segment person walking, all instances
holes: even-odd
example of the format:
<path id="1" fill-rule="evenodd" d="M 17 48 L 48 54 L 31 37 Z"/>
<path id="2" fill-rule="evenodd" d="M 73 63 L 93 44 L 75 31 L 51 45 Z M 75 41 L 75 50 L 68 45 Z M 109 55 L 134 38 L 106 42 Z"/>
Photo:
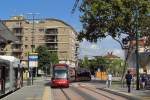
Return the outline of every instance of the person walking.
<path id="1" fill-rule="evenodd" d="M 145 87 L 146 79 L 146 75 L 144 73 L 141 78 L 142 88 L 143 90 Z"/>
<path id="2" fill-rule="evenodd" d="M 128 89 L 128 93 L 132 92 L 131 91 L 131 87 L 132 75 L 131 76 L 130 71 L 128 71 L 125 77 L 126 78 L 126 82 Z"/>
<path id="3" fill-rule="evenodd" d="M 107 84 L 108 89 L 111 85 L 112 81 L 112 74 L 110 73 L 109 74 L 108 73 Z"/>

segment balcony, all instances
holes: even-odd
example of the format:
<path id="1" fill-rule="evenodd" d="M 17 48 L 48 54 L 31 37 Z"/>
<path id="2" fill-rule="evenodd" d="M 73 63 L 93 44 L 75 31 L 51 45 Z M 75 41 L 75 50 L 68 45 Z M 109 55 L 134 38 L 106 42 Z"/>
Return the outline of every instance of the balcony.
<path id="1" fill-rule="evenodd" d="M 24 43 L 21 41 L 16 41 L 12 44 L 14 44 L 18 45 L 16 44 L 21 45 Z"/>
<path id="2" fill-rule="evenodd" d="M 12 52 L 20 53 L 24 51 L 23 50 L 19 48 L 20 49 L 14 48 L 16 49 L 12 49 Z"/>
<path id="3" fill-rule="evenodd" d="M 16 23 L 12 25 L 12 28 L 23 28 L 23 27 L 20 23 Z"/>
<path id="4" fill-rule="evenodd" d="M 15 36 L 18 37 L 22 37 L 24 35 L 21 33 L 15 33 Z"/>
<path id="5" fill-rule="evenodd" d="M 53 47 L 49 48 L 51 47 L 48 47 L 48 50 L 57 50 L 59 48 L 55 47 L 56 48 Z"/>
<path id="6" fill-rule="evenodd" d="M 45 36 L 56 36 L 59 35 L 54 33 L 50 34 L 47 34 L 46 32 Z"/>
<path id="7" fill-rule="evenodd" d="M 45 42 L 58 42 L 58 40 L 56 39 L 46 39 Z"/>
<path id="8" fill-rule="evenodd" d="M 46 35 L 57 35 L 58 34 L 58 30 L 55 28 L 48 28 L 50 29 L 46 29 L 45 34 Z"/>

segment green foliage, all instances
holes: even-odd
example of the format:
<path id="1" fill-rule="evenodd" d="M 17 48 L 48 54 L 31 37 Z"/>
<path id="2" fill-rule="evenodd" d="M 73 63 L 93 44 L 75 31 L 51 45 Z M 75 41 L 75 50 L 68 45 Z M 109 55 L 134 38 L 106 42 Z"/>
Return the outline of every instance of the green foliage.
<path id="1" fill-rule="evenodd" d="M 112 73 L 113 75 L 117 76 L 121 76 L 123 72 L 124 62 L 123 60 L 119 59 L 114 59 L 110 61 L 110 59 L 107 60 L 111 63 L 108 64 L 108 70 L 107 71 Z"/>
<path id="2" fill-rule="evenodd" d="M 124 66 L 124 61 L 123 60 L 118 58 L 119 59 L 110 59 L 100 56 L 102 57 L 96 57 L 93 59 L 88 60 L 88 59 L 86 56 L 83 60 L 79 60 L 79 66 L 83 68 L 87 68 L 91 70 L 93 72 L 94 70 L 95 72 L 97 68 L 99 68 L 103 67 L 103 71 L 105 71 L 109 73 L 110 71 L 113 75 L 117 76 L 121 76 L 122 74 L 122 70 Z"/>
<path id="3" fill-rule="evenodd" d="M 51 52 L 50 55 L 51 60 L 52 64 L 55 64 L 59 62 L 57 52 Z"/>
<path id="4" fill-rule="evenodd" d="M 78 37 L 78 39 L 82 41 L 83 38 L 91 42 L 96 42 L 98 38 L 99 39 L 105 38 L 108 35 L 112 36 L 114 38 L 120 38 L 121 36 L 122 35 L 127 34 L 125 35 L 131 36 L 131 34 L 134 38 L 135 34 L 135 26 L 137 23 L 135 23 L 136 16 L 137 18 L 138 16 L 138 31 L 140 31 L 141 36 L 149 36 L 150 33 L 148 29 L 150 29 L 149 21 L 150 23 L 150 21 L 146 14 L 148 14 L 150 10 L 149 7 L 150 7 L 150 3 L 149 0 L 82 0 L 82 4 L 80 6 L 80 10 L 82 14 L 80 18 L 83 25 L 83 29 L 80 33 Z M 136 15 L 136 11 L 137 12 L 137 16 L 134 15 Z"/>
<path id="5" fill-rule="evenodd" d="M 88 68 L 89 66 L 89 62 L 88 57 L 84 57 L 84 59 L 79 61 L 79 66 L 83 68 Z"/>
<path id="6" fill-rule="evenodd" d="M 39 62 L 38 61 L 39 68 L 41 68 L 42 69 L 47 66 L 44 65 L 50 65 L 50 53 L 48 52 L 48 48 L 45 46 L 40 46 L 36 48 L 36 53 L 37 51 L 38 55 L 39 60 L 38 58 Z"/>
<path id="7" fill-rule="evenodd" d="M 45 46 L 40 46 L 36 48 L 36 52 L 38 53 L 39 60 L 38 65 L 40 69 L 44 70 L 48 68 L 49 69 L 51 68 L 49 67 L 53 64 L 58 63 L 58 58 L 57 53 L 53 52 L 49 52 L 47 47 Z"/>

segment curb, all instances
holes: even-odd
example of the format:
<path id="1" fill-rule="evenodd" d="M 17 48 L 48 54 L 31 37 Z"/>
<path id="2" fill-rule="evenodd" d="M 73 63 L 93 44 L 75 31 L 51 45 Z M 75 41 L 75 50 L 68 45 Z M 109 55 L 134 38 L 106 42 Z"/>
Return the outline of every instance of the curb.
<path id="1" fill-rule="evenodd" d="M 136 97 L 131 94 L 129 95 L 122 92 L 119 92 L 115 90 L 111 89 L 101 88 L 96 88 L 110 93 L 117 95 L 128 99 L 129 100 L 143 100 L 139 97 Z"/>

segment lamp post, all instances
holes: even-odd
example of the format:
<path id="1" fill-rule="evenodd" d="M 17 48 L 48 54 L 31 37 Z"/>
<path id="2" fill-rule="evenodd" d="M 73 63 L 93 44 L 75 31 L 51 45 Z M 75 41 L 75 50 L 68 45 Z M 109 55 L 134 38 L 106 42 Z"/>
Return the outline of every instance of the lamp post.
<path id="1" fill-rule="evenodd" d="M 34 32 L 35 28 L 35 15 L 38 15 L 40 13 L 27 13 L 27 15 L 31 15 L 32 17 L 32 37 L 31 35 L 32 41 L 31 39 L 32 43 L 31 41 L 32 47 L 31 45 L 32 51 L 33 52 L 34 45 L 33 47 L 34 43 L 34 34 L 35 30 Z"/>
<path id="2" fill-rule="evenodd" d="M 33 54 L 34 50 L 33 52 L 34 44 L 34 34 L 35 30 L 34 32 L 35 28 L 35 15 L 38 15 L 40 13 L 27 13 L 27 15 L 32 15 L 32 34 L 31 39 L 32 37 L 31 42 L 32 40 L 31 45 L 31 49 L 32 49 L 31 51 Z M 29 52 L 28 54 L 28 68 L 30 75 L 32 84 L 33 86 L 33 70 L 34 69 L 30 68 L 29 63 Z M 36 77 L 37 75 L 37 66 L 35 70 L 36 72 Z"/>
<path id="3" fill-rule="evenodd" d="M 139 55 L 138 46 L 139 46 L 138 42 L 139 38 L 138 31 L 138 23 L 139 11 L 137 5 L 135 7 L 135 27 L 136 41 L 136 51 L 135 49 L 136 57 L 136 75 L 137 73 L 136 80 L 136 90 L 139 90 Z"/>

